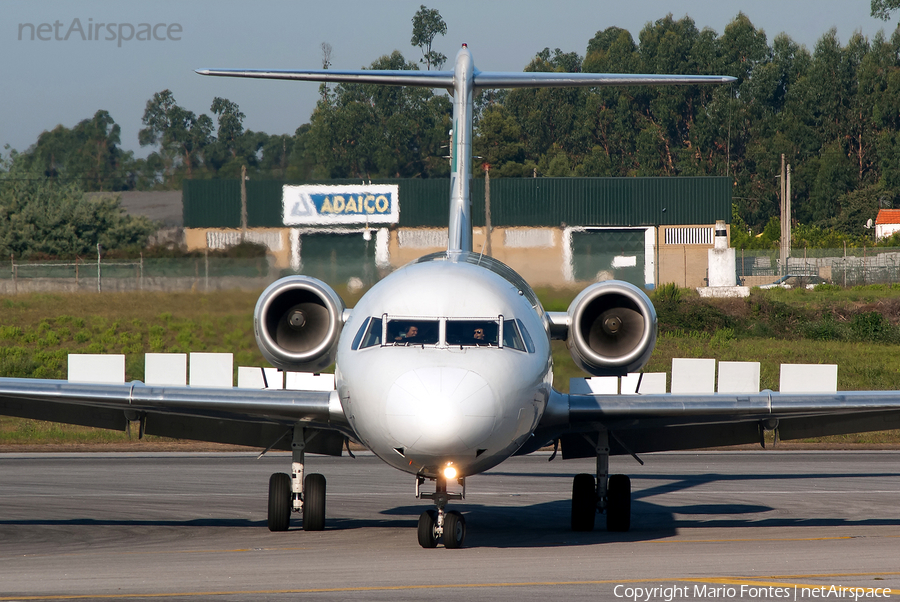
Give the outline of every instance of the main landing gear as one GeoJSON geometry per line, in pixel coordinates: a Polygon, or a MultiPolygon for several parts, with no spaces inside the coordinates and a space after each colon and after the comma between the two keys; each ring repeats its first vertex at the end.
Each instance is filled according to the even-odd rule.
{"type": "Polygon", "coordinates": [[[465,499],[465,485],[464,478],[460,478],[459,482],[463,487],[462,493],[448,493],[447,488],[447,480],[441,476],[436,479],[435,494],[425,494],[420,491],[420,487],[425,481],[425,477],[417,475],[416,494],[417,499],[432,499],[437,509],[429,509],[421,514],[418,523],[418,542],[424,548],[435,548],[441,538],[445,547],[449,549],[461,548],[464,543],[466,532],[465,520],[462,514],[456,511],[445,511],[445,507],[450,499],[465,499]]]}
{"type": "Polygon", "coordinates": [[[604,429],[598,433],[596,445],[597,463],[597,478],[590,474],[577,474],[573,482],[571,525],[572,531],[593,531],[598,511],[606,513],[607,531],[616,532],[626,532],[630,529],[631,515],[631,489],[630,478],[626,475],[609,475],[609,455],[608,432],[604,429]]]}
{"type": "Polygon", "coordinates": [[[276,473],[271,476],[269,482],[268,507],[268,527],[270,531],[288,531],[291,512],[302,512],[302,528],[307,531],[324,531],[325,520],[326,480],[322,474],[307,474],[304,480],[305,435],[303,427],[295,427],[293,432],[292,449],[292,471],[290,475],[283,473],[276,473]]]}

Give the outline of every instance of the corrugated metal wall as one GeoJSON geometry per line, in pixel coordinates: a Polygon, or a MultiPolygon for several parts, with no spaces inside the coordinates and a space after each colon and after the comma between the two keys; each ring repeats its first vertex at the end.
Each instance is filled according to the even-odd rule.
{"type": "MultiPolygon", "coordinates": [[[[491,180],[491,212],[493,226],[557,226],[561,225],[640,226],[710,224],[721,218],[730,223],[732,182],[728,177],[681,177],[677,178],[506,178],[491,180]]],[[[183,185],[184,225],[190,228],[211,227],[240,228],[240,182],[236,180],[185,180],[183,185]]],[[[409,179],[405,180],[373,180],[371,184],[399,184],[400,225],[404,227],[446,227],[448,216],[449,179],[409,179]]],[[[283,227],[281,191],[285,181],[247,181],[248,227],[283,227]]],[[[484,179],[475,179],[472,186],[473,220],[476,226],[484,226],[484,179]]],[[[325,182],[297,182],[291,184],[359,184],[360,180],[333,180],[325,182]]]]}
{"type": "Polygon", "coordinates": [[[206,227],[229,228],[240,227],[241,202],[240,197],[240,180],[184,180],[182,194],[184,226],[190,228],[206,227]]]}

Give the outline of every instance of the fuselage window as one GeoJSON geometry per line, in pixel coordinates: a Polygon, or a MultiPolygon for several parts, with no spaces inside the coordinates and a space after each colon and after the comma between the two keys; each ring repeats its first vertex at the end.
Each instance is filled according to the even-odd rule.
{"type": "Polygon", "coordinates": [[[440,329],[438,320],[389,320],[387,327],[387,337],[386,344],[403,345],[436,345],[439,340],[440,329]]]}
{"type": "Polygon", "coordinates": [[[487,320],[448,320],[446,327],[446,341],[449,346],[498,346],[499,322],[487,320]]]}
{"type": "Polygon", "coordinates": [[[382,319],[380,318],[373,317],[369,319],[368,327],[366,330],[359,348],[366,348],[379,345],[381,344],[382,330],[382,319]]]}

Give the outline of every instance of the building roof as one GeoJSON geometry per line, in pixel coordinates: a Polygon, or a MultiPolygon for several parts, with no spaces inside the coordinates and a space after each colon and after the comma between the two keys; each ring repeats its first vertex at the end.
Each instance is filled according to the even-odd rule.
{"type": "Polygon", "coordinates": [[[900,209],[881,209],[878,213],[875,224],[877,225],[890,224],[900,224],[900,209]]]}

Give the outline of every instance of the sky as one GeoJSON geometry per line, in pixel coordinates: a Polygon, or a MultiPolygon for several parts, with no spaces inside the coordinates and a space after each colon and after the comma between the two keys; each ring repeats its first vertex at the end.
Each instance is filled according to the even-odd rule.
{"type": "Polygon", "coordinates": [[[881,29],[889,36],[897,25],[897,14],[887,23],[870,17],[870,0],[633,0],[629,2],[601,0],[395,0],[263,1],[207,0],[136,2],[2,0],[0,8],[0,154],[6,145],[21,152],[36,142],[40,133],[61,124],[70,128],[104,108],[121,127],[121,146],[141,158],[155,149],[139,147],[137,135],[147,101],[157,92],[170,88],[178,104],[198,114],[208,113],[214,96],[235,101],[245,115],[244,128],[273,134],[292,133],[309,119],[318,97],[318,83],[207,78],[193,73],[197,68],[244,68],[293,69],[322,67],[322,42],[332,45],[332,69],[358,69],[397,49],[410,61],[422,58],[419,49],[410,45],[412,17],[422,4],[439,11],[447,25],[447,35],[435,38],[434,49],[452,58],[462,43],[468,44],[478,69],[489,71],[521,71],[536,53],[546,47],[584,55],[588,41],[598,32],[613,25],[629,30],[636,41],[642,27],[671,13],[676,19],[689,15],[700,29],[708,27],[719,33],[741,11],[759,28],[765,31],[769,43],[781,31],[812,51],[818,39],[833,26],[844,44],[856,30],[871,38],[881,29]],[[156,39],[138,40],[142,24],[149,24],[156,39]]]}

